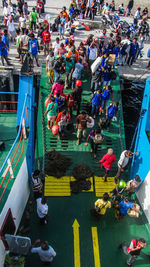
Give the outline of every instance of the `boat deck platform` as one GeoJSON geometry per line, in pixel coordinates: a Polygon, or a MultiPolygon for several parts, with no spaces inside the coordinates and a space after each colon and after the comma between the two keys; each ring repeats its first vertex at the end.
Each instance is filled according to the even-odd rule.
{"type": "MultiPolygon", "coordinates": [[[[37,127],[36,158],[35,168],[39,168],[45,176],[45,168],[47,161],[46,153],[52,148],[64,155],[72,159],[72,164],[66,172],[65,177],[58,179],[54,177],[45,177],[45,196],[48,196],[49,216],[47,225],[41,226],[37,217],[36,210],[36,205],[33,201],[33,210],[31,218],[31,231],[29,235],[33,243],[38,237],[42,241],[47,240],[57,253],[56,257],[51,266],[64,267],[125,267],[127,257],[122,252],[118,250],[118,245],[124,241],[129,242],[134,238],[144,237],[148,242],[150,241],[148,228],[149,226],[143,214],[137,219],[127,216],[120,222],[116,221],[114,214],[114,209],[107,210],[106,215],[98,222],[90,215],[90,211],[98,197],[101,197],[104,192],[108,191],[115,186],[113,180],[117,170],[117,160],[110,172],[110,176],[107,183],[104,183],[102,178],[104,174],[100,167],[98,162],[107,151],[108,148],[112,147],[118,161],[120,154],[125,148],[125,141],[123,117],[119,76],[118,74],[116,81],[113,81],[112,85],[114,93],[114,101],[119,101],[119,106],[118,121],[111,124],[110,130],[105,130],[105,138],[98,150],[97,159],[94,159],[90,151],[90,144],[86,148],[84,140],[78,147],[76,144],[76,131],[72,134],[65,132],[65,136],[63,140],[58,140],[57,136],[53,136],[50,130],[47,129],[47,122],[44,116],[45,109],[44,104],[46,97],[50,93],[51,87],[48,82],[45,66],[43,63],[41,74],[41,80],[39,96],[37,127]],[[87,164],[93,170],[94,174],[91,178],[92,185],[91,190],[77,194],[71,193],[69,183],[72,179],[72,171],[74,166],[79,163],[87,164]]],[[[81,110],[85,110],[90,100],[91,91],[90,90],[90,75],[86,69],[82,76],[83,88],[82,101],[81,110]]],[[[150,266],[150,258],[147,254],[149,250],[148,246],[138,259],[134,266],[144,267],[150,266]]],[[[37,267],[41,266],[38,256],[31,254],[27,259],[27,266],[33,266],[33,264],[37,267]]],[[[127,180],[129,179],[128,172],[125,172],[122,177],[127,180]]],[[[76,111],[73,111],[73,121],[75,124],[76,111]]],[[[72,90],[65,90],[65,94],[72,90]]]]}

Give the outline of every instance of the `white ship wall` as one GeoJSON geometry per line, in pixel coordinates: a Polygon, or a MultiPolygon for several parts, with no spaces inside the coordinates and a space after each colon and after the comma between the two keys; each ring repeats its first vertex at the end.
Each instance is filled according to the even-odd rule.
{"type": "MultiPolygon", "coordinates": [[[[25,157],[24,160],[17,176],[14,183],[7,200],[3,209],[0,215],[0,229],[2,225],[8,210],[10,208],[12,212],[13,217],[17,219],[14,220],[16,226],[16,230],[17,230],[19,225],[25,208],[29,195],[30,190],[29,187],[28,179],[27,162],[25,157]]],[[[0,239],[0,267],[4,267],[5,249],[3,245],[3,243],[0,239]]]]}
{"type": "Polygon", "coordinates": [[[137,193],[137,197],[144,212],[146,216],[149,223],[150,223],[150,171],[149,171],[145,179],[142,184],[137,193]]]}

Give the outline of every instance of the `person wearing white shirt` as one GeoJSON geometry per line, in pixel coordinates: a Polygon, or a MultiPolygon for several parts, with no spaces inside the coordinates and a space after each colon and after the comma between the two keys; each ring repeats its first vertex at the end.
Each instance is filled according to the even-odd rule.
{"type": "Polygon", "coordinates": [[[7,21],[9,16],[11,15],[11,11],[10,8],[9,8],[7,3],[6,3],[3,10],[4,22],[5,25],[7,25],[7,21]]]}
{"type": "Polygon", "coordinates": [[[97,57],[97,55],[98,51],[97,46],[93,40],[89,48],[89,65],[91,66],[93,62],[94,62],[97,57]]]}
{"type": "Polygon", "coordinates": [[[9,17],[9,20],[7,22],[8,32],[10,36],[10,38],[14,41],[15,41],[16,35],[16,31],[12,17],[9,17]]]}
{"type": "Polygon", "coordinates": [[[140,12],[141,8],[139,7],[138,6],[136,13],[135,11],[134,19],[133,23],[136,25],[137,25],[138,21],[139,20],[141,16],[140,12]]]}
{"type": "Polygon", "coordinates": [[[22,12],[21,15],[19,19],[19,25],[22,32],[24,34],[26,27],[26,23],[25,25],[26,20],[22,12]]]}
{"type": "Polygon", "coordinates": [[[136,156],[137,152],[134,153],[128,150],[125,150],[121,153],[120,158],[118,162],[118,170],[116,175],[114,179],[115,183],[117,183],[119,176],[120,178],[121,173],[125,171],[125,167],[126,168],[130,158],[132,158],[135,153],[136,156]]]}
{"type": "Polygon", "coordinates": [[[44,196],[43,198],[38,198],[36,199],[37,205],[37,214],[40,219],[40,223],[43,224],[47,224],[47,220],[46,220],[48,213],[48,209],[47,200],[44,196]]]}
{"type": "Polygon", "coordinates": [[[59,47],[60,49],[60,42],[59,37],[57,37],[55,42],[53,44],[54,54],[55,56],[58,52],[59,47]]]}
{"type": "Polygon", "coordinates": [[[30,251],[32,253],[37,253],[39,256],[41,261],[44,265],[45,266],[49,266],[50,264],[53,260],[56,255],[56,253],[52,247],[48,244],[48,241],[44,241],[41,245],[40,247],[34,247],[40,242],[39,238],[38,240],[36,240],[34,244],[33,243],[32,247],[30,251]]]}

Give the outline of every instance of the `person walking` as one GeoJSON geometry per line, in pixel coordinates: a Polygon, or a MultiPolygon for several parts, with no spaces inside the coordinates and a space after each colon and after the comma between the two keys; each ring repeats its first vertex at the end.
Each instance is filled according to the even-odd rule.
{"type": "Polygon", "coordinates": [[[94,119],[98,113],[99,108],[101,104],[102,94],[102,93],[101,89],[99,89],[93,93],[92,96],[92,109],[91,114],[93,117],[94,119]]]}
{"type": "Polygon", "coordinates": [[[47,224],[48,207],[47,203],[47,200],[44,196],[43,198],[38,198],[36,199],[37,205],[37,214],[40,220],[41,225],[47,224]]]}
{"type": "Polygon", "coordinates": [[[28,50],[31,56],[32,61],[32,65],[34,68],[33,61],[34,63],[34,58],[35,60],[38,68],[40,66],[38,60],[38,52],[40,52],[39,47],[38,41],[35,37],[33,33],[32,35],[31,33],[30,38],[28,45],[28,50]]]}
{"type": "Polygon", "coordinates": [[[116,116],[116,115],[118,111],[118,104],[120,103],[116,102],[113,104],[114,103],[110,103],[108,107],[106,109],[106,118],[108,121],[107,125],[110,127],[111,122],[114,116],[116,116]]]}
{"type": "Polygon", "coordinates": [[[78,146],[80,144],[80,140],[83,136],[84,139],[86,136],[86,134],[87,122],[91,122],[91,120],[87,114],[83,111],[82,113],[77,116],[76,121],[77,137],[77,144],[78,146]]]}
{"type": "Polygon", "coordinates": [[[59,132],[58,137],[59,141],[63,135],[64,137],[64,129],[68,122],[71,122],[71,119],[69,113],[65,110],[64,110],[60,112],[59,113],[56,119],[56,123],[58,123],[59,127],[59,132]]]}
{"type": "Polygon", "coordinates": [[[134,3],[134,0],[129,0],[129,2],[127,8],[128,12],[127,10],[127,16],[130,16],[131,15],[131,11],[133,7],[134,3]]]}
{"type": "Polygon", "coordinates": [[[129,56],[127,62],[128,65],[131,66],[135,60],[136,60],[139,49],[139,44],[137,42],[137,38],[134,38],[133,42],[131,42],[130,47],[129,56]]]}
{"type": "Polygon", "coordinates": [[[55,103],[55,99],[52,95],[50,98],[50,101],[52,101],[48,104],[47,109],[44,115],[45,117],[47,114],[47,128],[50,129],[52,128],[54,122],[55,122],[57,114],[58,105],[59,104],[55,103]]]}
{"type": "Polygon", "coordinates": [[[104,139],[104,132],[99,129],[91,131],[87,138],[85,145],[87,146],[88,145],[88,141],[90,138],[91,149],[91,153],[95,152],[94,153],[94,158],[98,157],[97,156],[97,153],[98,145],[102,143],[104,139]]]}
{"type": "Polygon", "coordinates": [[[131,243],[129,244],[131,245],[127,245],[126,242],[121,243],[118,248],[121,249],[123,249],[124,254],[129,255],[130,255],[130,258],[126,261],[128,262],[126,262],[128,266],[133,267],[133,264],[136,260],[139,255],[140,257],[141,250],[145,248],[146,246],[146,242],[144,238],[139,238],[141,239],[132,239],[131,243]]]}
{"type": "Polygon", "coordinates": [[[11,65],[10,64],[7,57],[8,53],[7,55],[7,49],[6,44],[2,41],[2,37],[0,35],[0,54],[3,67],[4,65],[4,58],[7,64],[7,65],[11,65]]]}
{"type": "Polygon", "coordinates": [[[104,182],[108,182],[107,181],[108,174],[111,169],[113,164],[116,160],[116,158],[114,154],[113,153],[113,149],[111,148],[109,148],[107,152],[107,154],[105,154],[99,162],[101,164],[101,168],[104,169],[105,173],[104,178],[104,182]]]}
{"type": "Polygon", "coordinates": [[[36,24],[38,20],[38,14],[35,9],[36,8],[33,8],[31,14],[30,12],[31,23],[31,27],[32,31],[34,27],[34,31],[36,31],[36,24]]]}
{"type": "Polygon", "coordinates": [[[49,48],[51,41],[51,35],[47,26],[42,33],[44,48],[44,54],[45,56],[48,51],[49,53],[49,48]]]}
{"type": "Polygon", "coordinates": [[[53,260],[56,255],[56,253],[52,247],[48,244],[48,241],[44,241],[41,245],[40,247],[36,247],[37,244],[41,242],[40,239],[37,239],[32,246],[32,247],[30,251],[32,253],[37,253],[39,255],[40,259],[44,266],[49,266],[53,260]]]}

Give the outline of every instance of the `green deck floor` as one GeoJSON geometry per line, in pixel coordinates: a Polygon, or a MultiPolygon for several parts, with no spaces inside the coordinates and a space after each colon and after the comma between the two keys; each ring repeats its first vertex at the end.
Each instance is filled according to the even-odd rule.
{"type": "MultiPolygon", "coordinates": [[[[41,227],[37,219],[35,202],[33,205],[33,211],[31,221],[31,231],[30,235],[32,242],[39,237],[41,241],[48,240],[57,253],[52,266],[63,267],[122,267],[126,266],[125,262],[127,257],[117,249],[118,245],[123,241],[129,242],[132,238],[144,237],[149,242],[148,224],[143,215],[138,219],[134,219],[127,216],[119,223],[114,218],[114,209],[108,210],[106,214],[100,222],[96,222],[90,215],[90,209],[93,205],[96,199],[95,192],[86,192],[75,195],[73,194],[69,197],[48,197],[49,212],[50,216],[48,225],[41,227]],[[79,230],[80,248],[80,264],[75,265],[74,258],[74,244],[73,225],[75,218],[80,226],[79,230]],[[92,237],[92,227],[97,227],[100,263],[97,261],[98,257],[94,260],[93,244],[96,244],[92,237]]],[[[125,147],[124,124],[123,124],[119,77],[112,84],[114,91],[114,96],[115,100],[120,102],[120,110],[117,123],[112,123],[110,132],[105,131],[105,139],[98,151],[98,156],[96,161],[90,153],[90,146],[86,147],[83,142],[80,146],[76,146],[76,134],[70,135],[66,133],[68,137],[61,141],[57,140],[46,127],[46,120],[43,116],[45,110],[44,106],[44,102],[50,90],[44,64],[42,68],[41,79],[40,98],[38,112],[37,134],[38,136],[36,148],[36,164],[43,172],[47,161],[45,154],[51,147],[70,157],[73,162],[66,175],[71,175],[73,167],[78,163],[86,163],[94,171],[94,175],[102,176],[103,172],[99,169],[98,161],[104,153],[106,153],[108,147],[112,147],[118,161],[121,152],[125,147]]],[[[82,79],[83,83],[82,109],[84,109],[86,103],[90,98],[89,74],[85,72],[82,79]]],[[[150,258],[142,253],[135,265],[136,266],[143,267],[150,266],[150,258]]],[[[42,266],[37,255],[30,255],[27,259],[27,266],[42,266]]],[[[117,163],[115,163],[109,176],[114,176],[117,169],[117,163]]],[[[144,250],[145,254],[149,251],[148,247],[144,250]]],[[[126,172],[123,177],[128,178],[126,172]]],[[[75,120],[75,113],[73,117],[75,120]]]]}
{"type": "MultiPolygon", "coordinates": [[[[17,117],[15,113],[0,113],[0,141],[3,141],[5,146],[4,150],[0,151],[0,168],[1,168],[13,144],[17,135],[16,120],[17,117]]],[[[3,197],[1,201],[0,202],[0,213],[4,205],[15,180],[16,179],[11,178],[3,197]]],[[[27,142],[25,139],[24,146],[24,150],[19,162],[18,163],[14,171],[14,178],[16,177],[20,168],[26,153],[26,150],[27,142]]],[[[1,184],[3,177],[0,177],[0,197],[7,183],[10,176],[10,172],[9,171],[2,185],[1,184]]],[[[19,147],[13,162],[12,164],[12,168],[14,168],[17,161],[21,153],[22,147],[22,140],[21,143],[19,147]]],[[[10,156],[10,162],[17,148],[19,141],[20,140],[18,140],[10,156]]],[[[3,169],[5,170],[7,166],[8,165],[3,169]]]]}

